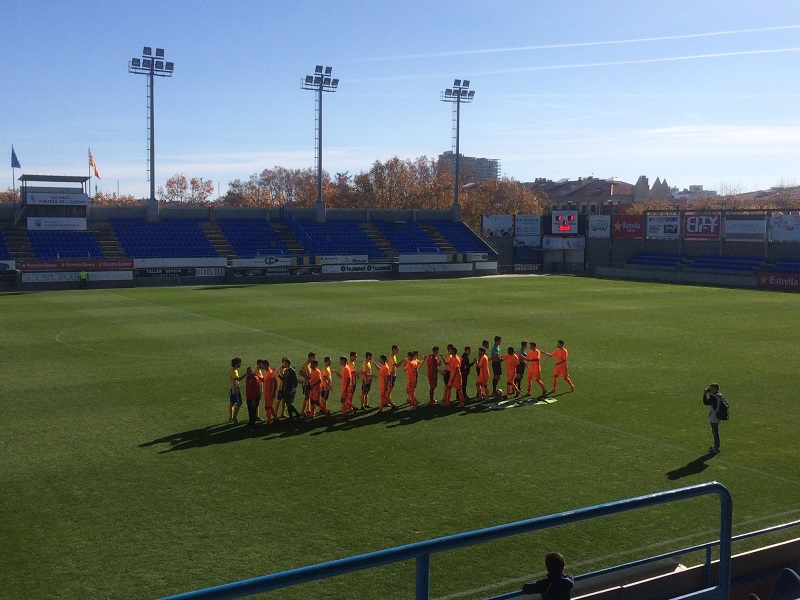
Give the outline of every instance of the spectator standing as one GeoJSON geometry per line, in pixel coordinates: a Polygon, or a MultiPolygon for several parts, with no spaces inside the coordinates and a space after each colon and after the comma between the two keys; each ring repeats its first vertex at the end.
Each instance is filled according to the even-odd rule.
{"type": "Polygon", "coordinates": [[[547,571],[547,577],[543,579],[524,584],[522,590],[524,594],[540,594],[543,600],[570,600],[574,582],[574,576],[564,573],[565,565],[564,557],[559,552],[551,552],[546,555],[545,560],[545,564],[547,571]]]}
{"type": "Polygon", "coordinates": [[[719,391],[719,385],[716,383],[711,383],[708,388],[704,390],[703,397],[703,403],[710,407],[708,418],[711,427],[713,438],[713,445],[709,448],[709,452],[715,454],[720,452],[719,419],[717,413],[720,404],[724,398],[719,391]]]}

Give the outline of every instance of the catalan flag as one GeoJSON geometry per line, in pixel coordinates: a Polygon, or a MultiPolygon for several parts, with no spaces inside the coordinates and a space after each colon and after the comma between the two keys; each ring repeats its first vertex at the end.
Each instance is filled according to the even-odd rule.
{"type": "Polygon", "coordinates": [[[21,166],[17,156],[14,149],[12,144],[11,163],[11,167],[14,168],[21,168],[21,166]]]}
{"type": "Polygon", "coordinates": [[[89,165],[92,170],[93,168],[94,175],[97,179],[101,179],[95,162],[90,149],[89,150],[89,165]]]}

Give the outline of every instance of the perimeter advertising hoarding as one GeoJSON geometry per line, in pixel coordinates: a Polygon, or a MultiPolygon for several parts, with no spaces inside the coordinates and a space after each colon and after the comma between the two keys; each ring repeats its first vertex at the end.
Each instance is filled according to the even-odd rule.
{"type": "Polygon", "coordinates": [[[14,271],[16,268],[15,261],[13,260],[2,260],[4,261],[0,261],[0,271],[14,271]]]}
{"type": "Polygon", "coordinates": [[[758,272],[757,277],[757,288],[789,290],[792,291],[800,291],[800,274],[794,273],[762,272],[758,272]]]}
{"type": "Polygon", "coordinates": [[[442,263],[449,262],[450,258],[453,255],[442,253],[417,253],[413,254],[398,254],[398,262],[401,264],[418,263],[442,263]]]}
{"type": "Polygon", "coordinates": [[[568,238],[564,237],[544,236],[542,247],[544,251],[567,250],[577,250],[584,249],[586,244],[585,238],[581,237],[572,237],[568,238]]]}
{"type": "Polygon", "coordinates": [[[641,238],[643,233],[643,215],[613,215],[612,220],[611,233],[611,237],[617,239],[626,239],[641,238]]]}
{"type": "Polygon", "coordinates": [[[88,206],[90,203],[90,199],[88,195],[84,193],[48,193],[42,192],[40,193],[28,193],[26,196],[26,203],[30,205],[88,206]]]}
{"type": "Polygon", "coordinates": [[[225,267],[169,267],[167,268],[143,268],[135,269],[135,275],[138,277],[152,277],[156,278],[167,277],[219,277],[225,275],[225,267]]]}
{"type": "Polygon", "coordinates": [[[770,241],[796,242],[800,241],[800,215],[796,214],[774,214],[770,216],[770,222],[769,237],[770,241]]]}
{"type": "Polygon", "coordinates": [[[322,266],[322,274],[328,274],[373,273],[392,273],[392,264],[343,264],[341,265],[326,265],[322,266]]]}
{"type": "Polygon", "coordinates": [[[27,217],[27,230],[34,230],[72,231],[83,231],[87,230],[87,225],[86,218],[56,217],[27,217]]]}
{"type": "Polygon", "coordinates": [[[231,264],[232,267],[280,267],[290,266],[294,264],[292,257],[282,256],[263,256],[265,257],[260,257],[245,259],[240,258],[232,259],[231,264]]]}
{"type": "Polygon", "coordinates": [[[282,278],[295,277],[308,277],[320,274],[320,266],[305,266],[299,267],[291,266],[289,267],[264,267],[242,268],[234,269],[232,274],[234,278],[251,277],[278,277],[282,278]]]}
{"type": "Polygon", "coordinates": [[[454,272],[473,271],[473,263],[439,263],[437,264],[405,264],[398,265],[399,273],[408,273],[415,272],[419,273],[424,272],[454,272]]]}
{"type": "Polygon", "coordinates": [[[684,239],[709,240],[719,240],[721,233],[721,217],[720,213],[685,213],[683,216],[683,231],[684,239]]]}
{"type": "Polygon", "coordinates": [[[322,265],[351,264],[366,264],[369,260],[369,255],[325,255],[325,256],[316,256],[316,263],[322,265]]]}
{"type": "MultiPolygon", "coordinates": [[[[79,272],[22,272],[21,277],[23,283],[47,283],[73,281],[79,281],[79,272]]],[[[93,271],[88,274],[88,281],[128,281],[133,280],[133,271],[93,271]]]]}
{"type": "Polygon", "coordinates": [[[541,215],[516,215],[514,219],[514,245],[518,246],[541,247],[541,215]]]}
{"type": "Polygon", "coordinates": [[[680,232],[680,215],[647,215],[647,221],[646,238],[678,239],[680,232]]]}
{"type": "Polygon", "coordinates": [[[756,217],[738,218],[727,215],[724,221],[724,238],[727,240],[745,240],[764,241],[766,238],[766,221],[764,216],[760,217],[756,217]]]}
{"type": "Polygon", "coordinates": [[[483,235],[486,237],[511,237],[513,229],[513,215],[509,214],[505,215],[483,215],[482,222],[483,235]]]}
{"type": "Polygon", "coordinates": [[[51,271],[66,272],[71,271],[78,272],[83,270],[88,271],[128,271],[134,268],[134,259],[69,259],[35,260],[30,260],[20,260],[20,270],[24,272],[40,272],[51,271]]]}
{"type": "Polygon", "coordinates": [[[588,232],[588,237],[593,238],[609,238],[611,233],[611,215],[589,215],[588,232]]]}

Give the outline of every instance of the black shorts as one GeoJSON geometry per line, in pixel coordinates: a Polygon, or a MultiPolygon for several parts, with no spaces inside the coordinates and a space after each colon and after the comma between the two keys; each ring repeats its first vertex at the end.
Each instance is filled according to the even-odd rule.
{"type": "Polygon", "coordinates": [[[371,380],[369,381],[365,381],[363,382],[361,387],[361,391],[365,394],[369,392],[371,388],[371,380]]]}
{"type": "Polygon", "coordinates": [[[494,376],[500,376],[502,373],[502,362],[492,362],[492,372],[494,376]]]}
{"type": "Polygon", "coordinates": [[[395,374],[391,374],[389,377],[389,387],[394,387],[396,383],[397,375],[395,374]]]}

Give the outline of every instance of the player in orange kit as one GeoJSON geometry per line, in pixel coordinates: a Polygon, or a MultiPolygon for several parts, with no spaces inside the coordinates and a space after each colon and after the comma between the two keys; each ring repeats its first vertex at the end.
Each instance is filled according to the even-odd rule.
{"type": "Polygon", "coordinates": [[[268,425],[277,420],[277,414],[273,406],[277,384],[277,373],[275,369],[270,368],[269,361],[262,359],[262,366],[265,408],[265,419],[268,425]]]}
{"type": "Polygon", "coordinates": [[[482,345],[478,350],[478,358],[476,361],[476,371],[477,375],[476,388],[477,401],[487,400],[488,396],[489,366],[489,358],[486,351],[486,348],[482,345]]]}
{"type": "Polygon", "coordinates": [[[390,396],[391,390],[391,368],[388,363],[388,359],[386,355],[381,355],[380,358],[379,381],[380,391],[380,400],[378,412],[382,412],[384,406],[390,406],[392,410],[396,409],[396,405],[392,401],[390,396]]]}
{"type": "Polygon", "coordinates": [[[519,360],[514,350],[513,346],[509,346],[507,350],[507,354],[503,355],[502,358],[506,365],[506,374],[507,378],[506,395],[510,396],[511,391],[515,390],[517,397],[520,393],[520,389],[515,382],[516,373],[516,369],[519,363],[519,360]]]}
{"type": "Polygon", "coordinates": [[[571,391],[575,391],[575,387],[569,376],[567,363],[568,357],[568,352],[564,345],[564,341],[559,339],[557,342],[557,348],[551,353],[544,352],[543,353],[556,359],[554,370],[552,389],[551,389],[550,393],[555,393],[558,378],[561,377],[567,382],[570,387],[571,391]]]}
{"type": "Polygon", "coordinates": [[[320,398],[321,400],[322,371],[318,368],[318,361],[315,359],[310,362],[308,369],[309,405],[310,415],[313,419],[316,414],[316,408],[320,408],[320,410],[329,416],[330,414],[326,407],[321,405],[320,398]]]}
{"type": "Polygon", "coordinates": [[[527,394],[530,395],[532,385],[532,381],[536,381],[542,390],[542,396],[546,395],[547,390],[541,379],[541,352],[537,347],[536,342],[531,342],[529,350],[525,357],[525,361],[529,366],[527,380],[527,394]]]}
{"type": "Polygon", "coordinates": [[[351,411],[355,414],[356,410],[350,399],[350,391],[352,387],[352,371],[348,363],[347,357],[344,356],[340,357],[341,372],[333,370],[331,372],[341,378],[341,405],[342,415],[344,416],[351,411]]]}
{"type": "Polygon", "coordinates": [[[412,409],[416,409],[417,405],[417,399],[415,395],[415,391],[418,377],[418,371],[422,363],[419,361],[417,350],[412,352],[408,352],[403,369],[406,373],[406,386],[407,402],[411,405],[412,409]]]}
{"type": "Polygon", "coordinates": [[[448,348],[449,355],[446,359],[446,363],[448,375],[444,395],[445,406],[449,406],[452,392],[455,388],[457,397],[459,401],[459,406],[464,407],[464,395],[462,389],[461,361],[456,347],[450,345],[448,348]]]}

